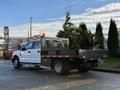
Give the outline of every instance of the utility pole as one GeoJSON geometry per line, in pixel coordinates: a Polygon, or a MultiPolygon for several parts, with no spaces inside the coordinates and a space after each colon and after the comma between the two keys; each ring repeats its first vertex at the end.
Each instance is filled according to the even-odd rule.
{"type": "Polygon", "coordinates": [[[28,39],[30,37],[29,34],[29,29],[28,32],[28,39]]]}
{"type": "Polygon", "coordinates": [[[32,37],[32,17],[30,17],[30,37],[32,37]]]}

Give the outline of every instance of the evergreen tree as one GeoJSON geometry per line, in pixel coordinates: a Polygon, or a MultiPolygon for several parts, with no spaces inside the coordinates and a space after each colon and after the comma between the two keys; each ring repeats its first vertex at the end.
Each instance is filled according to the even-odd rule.
{"type": "Polygon", "coordinates": [[[117,51],[119,48],[119,43],[118,32],[117,27],[115,21],[111,19],[110,22],[109,30],[108,37],[108,44],[107,42],[109,54],[111,57],[115,57],[117,55],[117,51]]]}
{"type": "Polygon", "coordinates": [[[63,31],[59,31],[57,35],[57,37],[68,38],[69,38],[70,44],[70,48],[76,48],[74,49],[78,48],[85,49],[89,49],[93,47],[92,43],[93,45],[93,36],[91,32],[87,30],[87,28],[86,24],[82,23],[78,26],[80,27],[76,27],[73,23],[70,22],[70,14],[71,13],[67,12],[65,20],[65,24],[64,22],[63,27],[64,30],[63,31]]]}
{"type": "Polygon", "coordinates": [[[95,38],[95,47],[100,49],[104,49],[104,38],[102,30],[103,30],[101,23],[99,23],[101,22],[97,23],[96,27],[95,38]]]}
{"type": "Polygon", "coordinates": [[[63,25],[63,30],[65,31],[59,31],[57,35],[57,37],[64,38],[69,38],[70,44],[70,48],[79,48],[79,45],[77,41],[78,41],[76,35],[76,31],[77,27],[71,22],[70,21],[70,14],[68,11],[66,14],[65,23],[63,25]]]}
{"type": "Polygon", "coordinates": [[[87,30],[87,27],[85,23],[81,23],[79,26],[80,34],[80,38],[79,36],[80,41],[80,45],[81,49],[89,49],[93,48],[93,36],[91,32],[87,30]]]}

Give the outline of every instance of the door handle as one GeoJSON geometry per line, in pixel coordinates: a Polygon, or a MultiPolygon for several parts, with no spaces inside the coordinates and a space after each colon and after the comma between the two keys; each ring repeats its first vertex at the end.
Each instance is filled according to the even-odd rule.
{"type": "Polygon", "coordinates": [[[36,51],[39,53],[40,53],[40,51],[36,51]]]}
{"type": "Polygon", "coordinates": [[[28,53],[31,53],[29,50],[28,53]]]}

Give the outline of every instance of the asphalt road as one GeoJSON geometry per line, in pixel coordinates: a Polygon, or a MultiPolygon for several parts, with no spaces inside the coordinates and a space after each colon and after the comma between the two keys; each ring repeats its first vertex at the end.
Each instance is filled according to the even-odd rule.
{"type": "Polygon", "coordinates": [[[30,68],[26,67],[19,70],[15,70],[12,65],[11,63],[7,62],[1,62],[0,60],[0,90],[120,90],[120,74],[105,73],[101,72],[90,71],[87,73],[83,73],[81,74],[76,71],[71,72],[69,75],[65,76],[61,76],[55,75],[55,73],[48,69],[39,70],[39,69],[30,68]]]}

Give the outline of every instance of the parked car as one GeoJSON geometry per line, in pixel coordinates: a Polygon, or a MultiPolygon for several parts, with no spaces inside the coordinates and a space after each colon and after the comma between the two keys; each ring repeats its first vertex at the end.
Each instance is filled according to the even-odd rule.
{"type": "Polygon", "coordinates": [[[15,49],[10,49],[5,51],[4,50],[3,57],[5,59],[11,59],[12,57],[13,51],[15,51],[15,49]]]}

